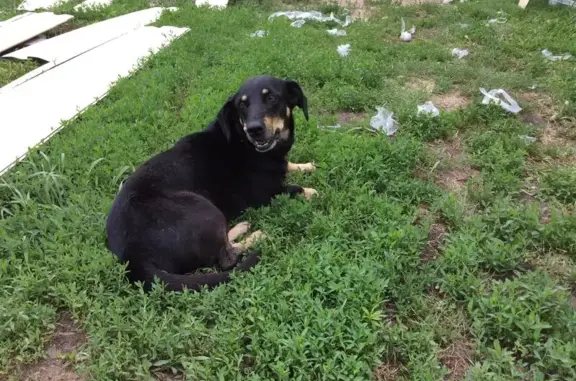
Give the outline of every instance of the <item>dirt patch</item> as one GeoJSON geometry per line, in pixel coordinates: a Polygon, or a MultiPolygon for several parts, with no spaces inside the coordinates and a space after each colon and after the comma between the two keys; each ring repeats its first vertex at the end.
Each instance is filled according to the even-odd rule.
{"type": "Polygon", "coordinates": [[[384,311],[386,318],[386,319],[391,325],[395,325],[398,323],[396,317],[396,315],[397,307],[395,303],[391,301],[386,301],[384,304],[384,311]]]}
{"type": "Polygon", "coordinates": [[[73,371],[69,369],[61,357],[71,354],[80,346],[86,342],[86,334],[80,330],[69,313],[62,313],[56,324],[56,328],[51,342],[47,350],[46,358],[39,363],[28,366],[23,369],[20,379],[24,381],[81,381],[84,380],[73,371]]]}
{"type": "Polygon", "coordinates": [[[426,262],[436,259],[439,254],[439,249],[447,233],[447,229],[445,225],[441,223],[434,223],[430,228],[428,236],[428,240],[426,245],[422,251],[421,256],[421,261],[426,262]]]}
{"type": "Polygon", "coordinates": [[[552,252],[546,253],[539,253],[530,259],[530,264],[534,267],[542,269],[554,279],[565,286],[570,286],[571,282],[571,273],[576,267],[576,262],[572,260],[566,255],[559,253],[552,252]]]}
{"type": "Polygon", "coordinates": [[[394,361],[385,360],[378,366],[374,372],[374,378],[378,381],[395,381],[400,375],[402,371],[401,365],[394,361]]]}
{"type": "Polygon", "coordinates": [[[410,78],[406,83],[407,88],[411,90],[427,92],[428,93],[432,93],[436,86],[436,83],[432,80],[428,79],[416,78],[410,78]]]}
{"type": "Polygon", "coordinates": [[[464,108],[468,106],[471,102],[469,98],[457,91],[444,94],[437,94],[432,96],[431,100],[436,107],[443,110],[448,111],[452,111],[460,108],[464,108]]]}
{"type": "Polygon", "coordinates": [[[458,168],[439,172],[436,181],[437,185],[447,190],[454,191],[458,190],[464,187],[467,181],[472,178],[478,177],[481,173],[477,170],[472,168],[458,168]]]}
{"type": "Polygon", "coordinates": [[[480,172],[469,165],[466,160],[466,155],[462,147],[462,143],[461,138],[457,137],[449,141],[440,140],[427,144],[428,149],[435,155],[438,165],[435,181],[437,185],[447,190],[454,191],[462,188],[468,179],[479,176],[480,172]]]}
{"type": "Polygon", "coordinates": [[[364,113],[342,112],[341,111],[338,115],[338,123],[343,124],[347,124],[354,123],[362,121],[366,118],[366,114],[364,113]]]}
{"type": "Polygon", "coordinates": [[[362,0],[337,0],[337,4],[341,7],[348,9],[353,20],[367,20],[373,15],[377,8],[369,6],[365,6],[368,1],[362,0]]]}
{"type": "Polygon", "coordinates": [[[542,203],[541,207],[540,208],[540,223],[544,224],[548,224],[550,222],[551,218],[551,214],[549,206],[545,203],[542,203]]]}
{"type": "Polygon", "coordinates": [[[464,379],[467,372],[470,368],[472,364],[472,358],[474,351],[474,346],[471,342],[464,340],[457,340],[446,348],[441,351],[439,356],[440,362],[446,366],[450,372],[449,376],[444,379],[453,381],[462,380],[464,379]]]}

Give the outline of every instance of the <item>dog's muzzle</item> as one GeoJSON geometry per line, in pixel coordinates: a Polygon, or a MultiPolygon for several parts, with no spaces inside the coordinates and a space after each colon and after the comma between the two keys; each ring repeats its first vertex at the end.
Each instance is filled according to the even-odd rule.
{"type": "Polygon", "coordinates": [[[271,150],[275,147],[279,140],[280,135],[278,131],[274,133],[271,137],[266,137],[266,127],[259,125],[250,126],[245,124],[241,119],[241,122],[244,127],[244,131],[250,143],[255,147],[256,151],[261,152],[266,152],[271,150]],[[262,138],[259,136],[262,135],[262,138]]]}

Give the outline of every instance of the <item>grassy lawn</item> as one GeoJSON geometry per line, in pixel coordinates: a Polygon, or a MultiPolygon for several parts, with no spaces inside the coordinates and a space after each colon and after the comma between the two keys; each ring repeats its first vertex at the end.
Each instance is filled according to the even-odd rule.
{"type": "MultiPolygon", "coordinates": [[[[284,6],[239,1],[225,11],[212,11],[181,2],[179,12],[164,15],[158,25],[188,26],[192,30],[150,60],[136,75],[120,81],[110,94],[4,176],[0,186],[0,378],[19,379],[43,366],[81,373],[86,380],[461,380],[576,380],[576,96],[576,61],[545,61],[541,49],[576,55],[576,9],[550,8],[545,0],[533,0],[524,12],[514,0],[483,0],[440,6],[403,7],[381,3],[369,5],[370,21],[351,23],[344,38],[327,34],[328,25],[310,23],[295,29],[283,18],[268,23],[267,16],[277,9],[302,9],[307,2],[294,0],[284,6]],[[264,257],[254,271],[236,276],[233,282],[206,293],[165,293],[160,286],[147,295],[125,281],[122,267],[104,245],[104,219],[123,179],[137,166],[184,135],[202,129],[246,77],[265,73],[298,80],[308,97],[311,117],[308,123],[297,110],[297,142],[289,159],[296,162],[314,161],[321,167],[312,174],[291,175],[293,182],[318,189],[320,196],[311,202],[278,198],[270,207],[248,211],[245,218],[270,237],[259,244],[264,257]],[[524,108],[519,115],[506,114],[499,106],[482,106],[480,88],[505,88],[524,108]],[[394,139],[364,130],[380,104],[393,111],[400,127],[394,139]],[[431,99],[443,111],[439,118],[416,115],[416,106],[431,99]],[[417,28],[413,43],[399,42],[400,17],[417,28]],[[471,55],[459,61],[450,55],[453,47],[470,49],[471,55]],[[340,58],[335,47],[350,42],[350,56],[340,58]],[[49,353],[53,347],[71,350],[62,360],[49,353]],[[259,28],[270,32],[266,38],[248,37],[259,28]],[[506,22],[487,25],[489,18],[506,17],[506,22]],[[523,136],[537,137],[536,142],[526,142],[523,136]],[[320,128],[340,123],[341,129],[320,128]]],[[[147,1],[117,1],[106,13],[95,12],[76,17],[78,25],[144,8],[147,1]]],[[[4,84],[30,69],[33,64],[0,62],[0,81],[4,84]]]]}

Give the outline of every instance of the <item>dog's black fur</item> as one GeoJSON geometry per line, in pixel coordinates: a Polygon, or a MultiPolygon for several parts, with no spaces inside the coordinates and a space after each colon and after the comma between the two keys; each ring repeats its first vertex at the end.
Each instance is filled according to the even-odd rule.
{"type": "Polygon", "coordinates": [[[228,99],[213,122],[203,131],[185,136],[170,149],[153,157],[142,165],[127,179],[112,206],[107,222],[107,246],[123,263],[127,262],[128,278],[131,282],[142,281],[146,290],[150,289],[155,276],[165,283],[170,290],[177,291],[184,289],[199,290],[202,286],[213,287],[228,281],[231,269],[248,270],[259,262],[259,252],[250,252],[242,262],[238,261],[237,253],[227,239],[227,222],[239,216],[246,208],[267,205],[275,195],[287,193],[293,196],[303,192],[303,187],[285,184],[287,169],[287,155],[294,141],[294,122],[291,110],[299,106],[308,120],[307,100],[298,83],[267,76],[250,78],[244,82],[237,93],[228,99]],[[187,274],[197,269],[218,265],[222,271],[208,274],[187,274]]]}

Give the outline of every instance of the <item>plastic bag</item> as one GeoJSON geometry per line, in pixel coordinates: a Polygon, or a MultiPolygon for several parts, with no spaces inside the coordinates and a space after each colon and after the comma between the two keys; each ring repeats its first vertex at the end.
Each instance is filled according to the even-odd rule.
{"type": "Polygon", "coordinates": [[[463,49],[455,48],[452,51],[452,56],[457,57],[455,58],[461,59],[466,56],[469,55],[469,51],[467,49],[463,49]]]}
{"type": "Polygon", "coordinates": [[[575,7],[576,9],[576,1],[572,0],[549,0],[549,5],[554,6],[562,6],[575,7]]]}
{"type": "Polygon", "coordinates": [[[328,16],[324,16],[321,12],[317,11],[283,11],[279,12],[275,12],[268,17],[269,21],[277,17],[284,16],[288,17],[291,20],[296,20],[291,25],[294,27],[300,27],[304,25],[306,20],[322,22],[327,22],[331,21],[336,23],[344,27],[348,26],[351,22],[351,17],[347,15],[344,21],[337,19],[332,13],[328,16]]]}
{"type": "Polygon", "coordinates": [[[413,39],[412,35],[415,33],[416,29],[414,25],[412,27],[409,31],[406,31],[406,26],[405,22],[403,18],[401,18],[401,31],[400,38],[402,41],[409,42],[413,39]]]}
{"type": "Polygon", "coordinates": [[[251,34],[250,37],[265,37],[268,33],[267,31],[261,30],[257,30],[257,31],[251,34]]]}
{"type": "Polygon", "coordinates": [[[530,144],[536,142],[537,138],[536,137],[526,136],[528,135],[523,135],[519,137],[527,144],[530,144]]]}
{"type": "Polygon", "coordinates": [[[388,111],[386,108],[377,106],[376,108],[377,114],[371,118],[370,123],[371,127],[376,130],[384,133],[388,136],[394,135],[398,128],[396,123],[393,118],[393,112],[388,111]]]}
{"type": "Polygon", "coordinates": [[[349,53],[352,45],[348,44],[338,45],[337,50],[338,54],[343,57],[348,56],[349,53]]]}
{"type": "Polygon", "coordinates": [[[571,54],[567,53],[560,55],[553,55],[549,50],[545,49],[543,50],[542,51],[542,55],[548,59],[552,61],[565,60],[569,60],[573,58],[571,54]]]}
{"type": "Polygon", "coordinates": [[[418,115],[423,114],[429,114],[433,116],[439,116],[440,112],[438,108],[436,108],[432,102],[429,101],[425,103],[417,106],[417,113],[418,115]]]}
{"type": "Polygon", "coordinates": [[[485,95],[482,101],[482,104],[489,104],[493,102],[500,105],[503,109],[507,111],[515,114],[519,113],[522,109],[518,104],[505,90],[501,89],[493,89],[488,92],[483,88],[480,88],[480,92],[485,95]],[[505,100],[503,100],[498,96],[503,96],[505,100]]]}
{"type": "Polygon", "coordinates": [[[330,35],[339,36],[346,36],[347,34],[345,30],[340,30],[336,28],[332,29],[327,30],[327,31],[330,35]]]}

